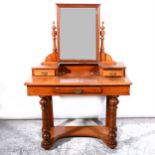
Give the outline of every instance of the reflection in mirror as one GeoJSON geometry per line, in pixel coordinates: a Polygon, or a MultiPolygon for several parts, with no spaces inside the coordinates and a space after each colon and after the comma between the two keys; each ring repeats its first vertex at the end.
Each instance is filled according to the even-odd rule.
{"type": "Polygon", "coordinates": [[[63,60],[96,60],[96,8],[61,8],[60,11],[60,59],[63,60]]]}

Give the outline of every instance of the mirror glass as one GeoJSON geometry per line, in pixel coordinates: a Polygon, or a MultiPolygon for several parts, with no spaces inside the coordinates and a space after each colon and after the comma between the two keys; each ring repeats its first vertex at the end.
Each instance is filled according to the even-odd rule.
{"type": "Polygon", "coordinates": [[[96,60],[96,12],[96,8],[61,8],[60,11],[60,56],[60,60],[96,60]]]}

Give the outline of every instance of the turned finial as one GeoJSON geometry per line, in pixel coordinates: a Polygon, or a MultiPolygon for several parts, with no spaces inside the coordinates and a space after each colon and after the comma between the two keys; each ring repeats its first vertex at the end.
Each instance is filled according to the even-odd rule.
{"type": "Polygon", "coordinates": [[[57,48],[56,50],[56,37],[57,33],[55,23],[55,21],[53,21],[52,31],[53,43],[53,52],[56,52],[57,48]]]}
{"type": "Polygon", "coordinates": [[[104,28],[104,23],[103,20],[100,28],[101,32],[100,30],[101,39],[104,39],[105,31],[104,32],[105,26],[104,28]]]}
{"type": "Polygon", "coordinates": [[[52,35],[54,38],[57,34],[56,30],[55,21],[53,21],[52,30],[52,35]]]}

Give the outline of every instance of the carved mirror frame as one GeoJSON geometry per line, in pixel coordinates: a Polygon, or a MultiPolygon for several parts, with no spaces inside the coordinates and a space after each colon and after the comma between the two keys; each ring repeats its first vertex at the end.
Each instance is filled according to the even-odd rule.
{"type": "Polygon", "coordinates": [[[99,51],[101,50],[99,50],[100,46],[100,4],[56,4],[57,8],[57,47],[58,57],[58,61],[61,63],[76,63],[80,64],[91,63],[96,63],[96,65],[99,61],[100,57],[99,51]],[[75,60],[67,59],[61,59],[60,56],[60,51],[61,53],[60,48],[60,9],[63,8],[95,8],[96,10],[96,59],[94,60],[89,60],[85,59],[87,60],[81,59],[83,60],[76,59],[78,60],[73,59],[75,60]]]}

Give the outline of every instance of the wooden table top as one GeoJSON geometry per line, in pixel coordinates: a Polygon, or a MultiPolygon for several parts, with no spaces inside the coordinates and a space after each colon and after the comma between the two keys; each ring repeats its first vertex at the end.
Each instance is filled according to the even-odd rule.
{"type": "Polygon", "coordinates": [[[30,86],[106,86],[117,85],[115,86],[122,85],[122,86],[124,85],[128,86],[132,84],[128,78],[129,77],[115,78],[108,78],[102,77],[98,75],[86,77],[80,76],[82,77],[78,76],[71,77],[69,76],[63,76],[45,77],[33,77],[28,80],[25,84],[25,85],[30,86]]]}

